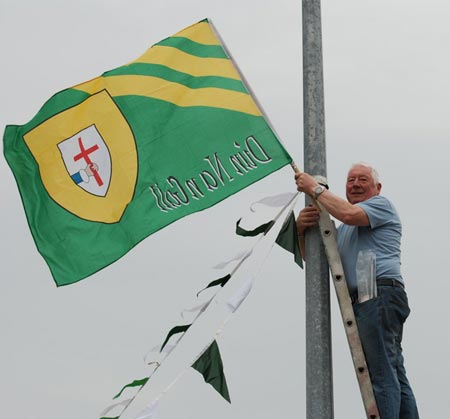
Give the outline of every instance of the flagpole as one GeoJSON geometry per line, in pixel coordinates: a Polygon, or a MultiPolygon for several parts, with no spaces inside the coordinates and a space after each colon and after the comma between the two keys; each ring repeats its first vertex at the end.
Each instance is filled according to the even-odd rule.
{"type": "MultiPolygon", "coordinates": [[[[309,229],[306,234],[306,265],[305,269],[306,281],[305,289],[306,307],[306,419],[330,419],[334,417],[333,400],[331,337],[329,273],[327,259],[318,227],[313,229],[309,229]]],[[[304,136],[304,170],[310,174],[326,177],[325,128],[323,73],[321,24],[321,13],[320,0],[302,0],[303,38],[303,62],[304,136]]],[[[311,198],[306,196],[306,203],[311,204],[311,198]]]]}

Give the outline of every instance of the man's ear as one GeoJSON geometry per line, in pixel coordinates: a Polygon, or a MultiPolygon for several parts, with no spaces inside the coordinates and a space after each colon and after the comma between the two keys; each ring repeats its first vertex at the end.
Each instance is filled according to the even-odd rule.
{"type": "Polygon", "coordinates": [[[378,183],[376,187],[377,187],[377,191],[379,195],[382,187],[382,184],[380,183],[378,183]]]}

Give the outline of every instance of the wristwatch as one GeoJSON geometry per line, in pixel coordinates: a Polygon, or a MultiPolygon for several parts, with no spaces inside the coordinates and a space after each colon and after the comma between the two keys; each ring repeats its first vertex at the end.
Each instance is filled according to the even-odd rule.
{"type": "Polygon", "coordinates": [[[320,185],[318,185],[314,190],[314,199],[316,199],[317,200],[321,193],[322,194],[326,188],[324,186],[320,185]]]}

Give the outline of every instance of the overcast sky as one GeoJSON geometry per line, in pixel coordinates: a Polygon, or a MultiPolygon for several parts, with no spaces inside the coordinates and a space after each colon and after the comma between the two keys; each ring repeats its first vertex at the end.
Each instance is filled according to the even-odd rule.
{"type": "MultiPolygon", "coordinates": [[[[448,199],[450,64],[448,56],[450,4],[443,0],[340,0],[322,1],[328,180],[333,192],[343,195],[346,171],[352,162],[364,160],[378,168],[383,186],[382,193],[394,202],[403,220],[403,272],[412,311],[404,332],[406,366],[423,418],[439,418],[448,415],[447,392],[450,367],[448,252],[448,199]]],[[[3,157],[0,161],[1,184],[0,385],[2,416],[11,419],[95,419],[122,385],[140,376],[143,353],[161,342],[172,325],[180,324],[179,312],[190,303],[196,292],[211,279],[209,267],[235,253],[227,238],[235,222],[253,200],[269,195],[294,190],[293,175],[288,167],[209,210],[180,221],[145,240],[121,260],[78,284],[57,289],[45,262],[36,250],[12,174],[3,157]],[[198,223],[209,224],[199,235],[198,223]]],[[[216,27],[291,155],[303,167],[301,1],[213,0],[89,0],[0,0],[1,85],[0,126],[27,123],[52,94],[133,60],[154,43],[208,16],[216,27]]],[[[219,340],[232,401],[229,406],[194,372],[188,372],[162,400],[158,418],[274,419],[305,418],[305,324],[304,275],[283,251],[275,248],[264,266],[251,295],[226,327],[219,340]]],[[[360,419],[364,413],[333,289],[332,294],[335,418],[360,419]]]]}

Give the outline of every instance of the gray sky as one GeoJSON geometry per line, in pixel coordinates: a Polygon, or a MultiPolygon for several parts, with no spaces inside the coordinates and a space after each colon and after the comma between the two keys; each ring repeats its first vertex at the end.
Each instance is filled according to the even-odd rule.
{"type": "MultiPolygon", "coordinates": [[[[404,222],[403,267],[412,313],[406,324],[404,342],[407,369],[423,418],[437,418],[446,415],[450,345],[448,330],[450,284],[447,279],[448,245],[446,219],[450,125],[448,116],[450,92],[448,48],[450,8],[448,1],[327,0],[322,2],[328,177],[331,188],[342,195],[346,171],[352,162],[364,160],[378,168],[383,184],[382,193],[393,200],[404,222]]],[[[140,376],[143,353],[161,341],[172,326],[180,323],[179,313],[211,278],[209,267],[235,253],[227,238],[236,220],[253,200],[295,188],[289,167],[211,209],[178,222],[144,241],[121,260],[77,285],[56,289],[46,264],[35,248],[11,171],[3,158],[0,162],[1,225],[0,344],[0,385],[3,417],[27,419],[96,418],[122,385],[140,376]],[[207,219],[208,229],[199,234],[195,226],[207,219]]],[[[283,0],[264,2],[253,0],[173,0],[157,1],[94,0],[64,1],[0,0],[1,78],[0,125],[27,123],[52,94],[133,60],[154,43],[208,16],[214,23],[289,152],[303,167],[302,130],[301,1],[283,0]]],[[[185,375],[161,402],[159,419],[177,418],[300,418],[305,416],[304,275],[280,249],[273,249],[249,298],[229,323],[219,340],[232,400],[230,407],[194,371],[185,375]]],[[[364,414],[335,297],[332,293],[335,418],[360,419],[364,414]]]]}

